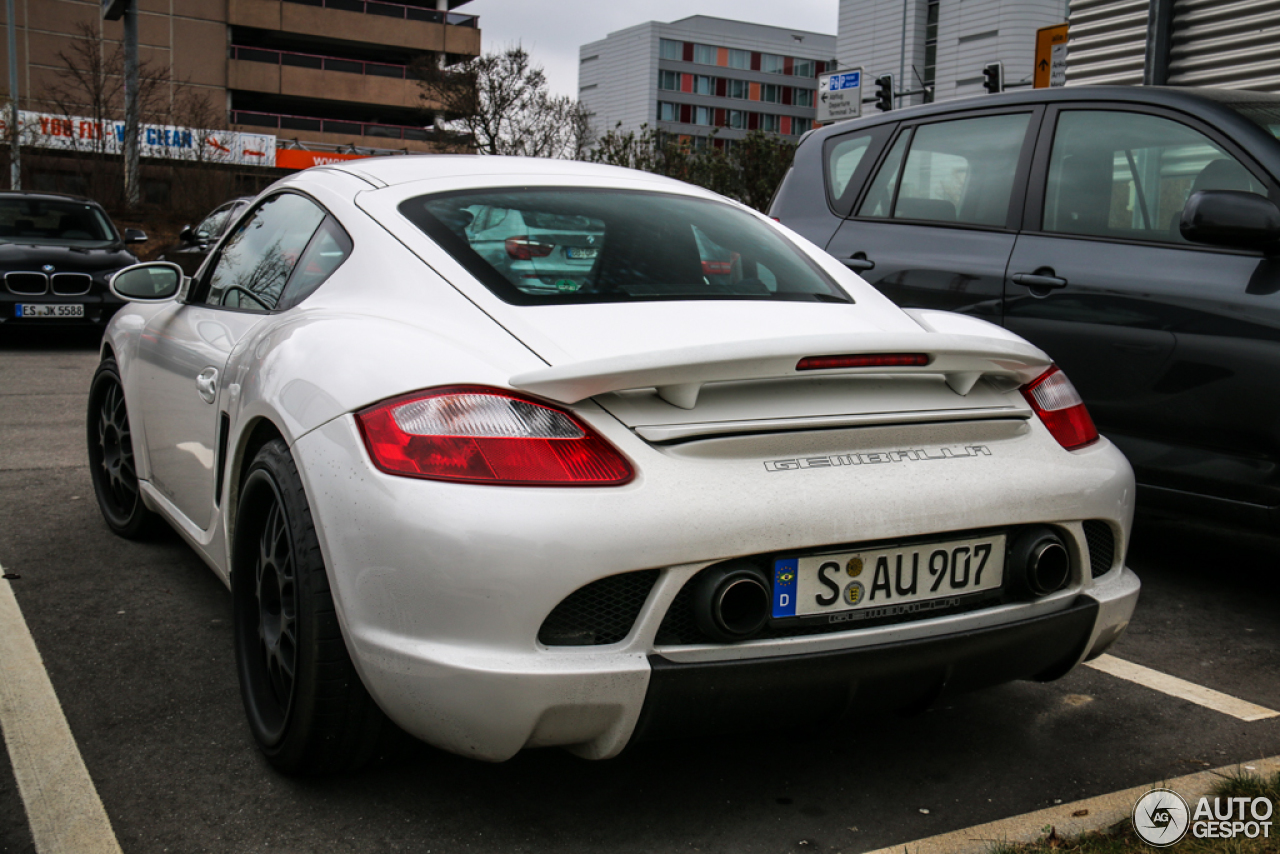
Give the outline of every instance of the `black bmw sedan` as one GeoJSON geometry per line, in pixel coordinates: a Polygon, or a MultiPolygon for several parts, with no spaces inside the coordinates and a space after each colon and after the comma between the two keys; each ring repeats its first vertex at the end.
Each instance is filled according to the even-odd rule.
{"type": "Polygon", "coordinates": [[[123,238],[100,205],[87,198],[54,194],[15,192],[0,192],[0,291],[0,329],[51,324],[81,324],[104,325],[123,303],[108,291],[108,280],[114,272],[138,261],[125,245],[145,242],[147,237],[141,230],[127,229],[123,238]]]}

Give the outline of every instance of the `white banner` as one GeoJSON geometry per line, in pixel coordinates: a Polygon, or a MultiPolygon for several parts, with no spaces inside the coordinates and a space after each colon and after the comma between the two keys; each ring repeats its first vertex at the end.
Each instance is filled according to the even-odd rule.
{"type": "MultiPolygon", "coordinates": [[[[276,137],[270,134],[255,134],[218,130],[203,130],[165,125],[143,124],[139,130],[139,155],[144,158],[156,158],[275,167],[276,137]]],[[[22,145],[48,149],[115,154],[123,154],[124,122],[112,120],[101,122],[88,118],[27,111],[19,111],[22,145]]],[[[8,136],[8,113],[0,117],[0,135],[8,136]]]]}

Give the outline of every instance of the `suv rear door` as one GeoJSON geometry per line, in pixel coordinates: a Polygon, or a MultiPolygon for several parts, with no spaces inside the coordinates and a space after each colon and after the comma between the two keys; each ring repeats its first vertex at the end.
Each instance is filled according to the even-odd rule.
{"type": "MultiPolygon", "coordinates": [[[[1176,111],[1134,104],[1072,102],[1049,107],[1037,148],[1023,223],[1011,260],[1005,312],[1006,326],[1041,347],[1067,372],[1087,403],[1099,428],[1127,453],[1142,484],[1164,490],[1168,499],[1191,493],[1255,505],[1280,504],[1280,320],[1280,265],[1257,252],[1192,244],[1182,238],[1177,225],[1188,194],[1200,190],[1240,190],[1278,197],[1273,179],[1246,152],[1208,124],[1176,111]]],[[[1251,512],[1243,504],[1231,512],[1251,512]]]]}
{"type": "Polygon", "coordinates": [[[1000,322],[1006,269],[1023,211],[1023,195],[1043,106],[1021,105],[998,109],[980,109],[902,122],[871,177],[861,188],[850,216],[827,244],[827,251],[860,274],[900,306],[957,310],[1000,322]]]}

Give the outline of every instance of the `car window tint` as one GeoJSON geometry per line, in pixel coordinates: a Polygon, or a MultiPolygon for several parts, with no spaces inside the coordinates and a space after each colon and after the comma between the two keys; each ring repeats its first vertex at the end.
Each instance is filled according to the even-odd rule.
{"type": "Polygon", "coordinates": [[[1004,225],[1007,221],[1017,162],[1030,118],[1029,113],[988,116],[923,125],[917,129],[912,139],[892,216],[898,218],[994,226],[1004,225]]]}
{"type": "Polygon", "coordinates": [[[772,227],[746,211],[720,201],[663,193],[576,188],[515,188],[440,193],[401,202],[399,210],[499,297],[516,305],[687,299],[767,299],[848,302],[848,296],[808,257],[772,227]]]}
{"type": "Polygon", "coordinates": [[[911,134],[909,130],[901,134],[878,171],[858,211],[858,216],[869,217],[888,217],[902,164],[911,134]]]}
{"type": "Polygon", "coordinates": [[[102,245],[115,241],[116,234],[103,212],[96,205],[72,200],[55,200],[16,196],[0,200],[0,241],[23,243],[44,243],[81,246],[102,245]]]}
{"type": "Polygon", "coordinates": [[[280,301],[280,307],[290,307],[299,303],[317,289],[349,256],[353,247],[351,238],[331,215],[324,220],[302,254],[286,286],[280,301]]]}
{"type": "Polygon", "coordinates": [[[1191,193],[1203,190],[1239,190],[1265,195],[1265,187],[1249,170],[1209,138],[1179,122],[1142,113],[1080,110],[1063,112],[1058,120],[1051,154],[1043,217],[1044,231],[1185,244],[1178,228],[1182,210],[1191,193]]]}
{"type": "Polygon", "coordinates": [[[203,301],[209,304],[263,311],[273,310],[300,256],[325,215],[324,211],[308,199],[293,193],[282,193],[265,200],[250,217],[243,221],[227,239],[208,279],[207,291],[203,301]]]}
{"type": "Polygon", "coordinates": [[[840,199],[848,188],[849,182],[867,151],[872,140],[870,133],[846,136],[831,147],[828,153],[827,175],[831,199],[840,199]]]}

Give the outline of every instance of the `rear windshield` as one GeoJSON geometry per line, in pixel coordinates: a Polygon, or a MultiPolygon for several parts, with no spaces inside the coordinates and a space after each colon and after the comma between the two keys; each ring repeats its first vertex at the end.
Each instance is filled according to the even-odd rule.
{"type": "Polygon", "coordinates": [[[804,254],[774,229],[725,202],[649,192],[569,188],[503,188],[421,196],[403,202],[398,209],[501,299],[520,305],[656,300],[737,299],[848,302],[853,301],[804,254]]]}
{"type": "Polygon", "coordinates": [[[69,245],[99,245],[115,241],[117,237],[103,212],[95,206],[83,202],[22,198],[0,198],[0,242],[17,243],[49,243],[69,245]]]}

